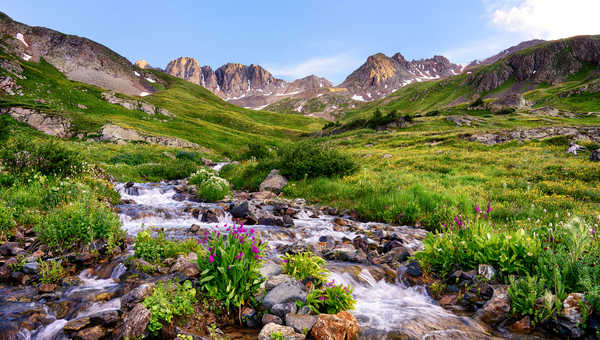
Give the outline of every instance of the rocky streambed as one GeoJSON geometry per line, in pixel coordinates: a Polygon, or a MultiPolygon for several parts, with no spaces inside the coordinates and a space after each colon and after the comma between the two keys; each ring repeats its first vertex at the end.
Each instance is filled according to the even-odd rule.
{"type": "MultiPolygon", "coordinates": [[[[503,291],[488,284],[474,282],[474,275],[467,273],[455,279],[458,291],[468,286],[475,287],[466,300],[456,301],[456,295],[440,299],[445,309],[430,294],[425,285],[427,281],[417,263],[409,260],[410,255],[422,248],[426,231],[409,227],[357,221],[351,213],[308,205],[301,198],[292,201],[280,199],[270,192],[237,193],[232,201],[213,204],[197,202],[194,198],[193,186],[187,186],[185,180],[160,183],[116,183],[123,200],[116,208],[130,240],[113,251],[112,258],[101,259],[92,254],[72,254],[70,259],[75,265],[67,270],[69,275],[57,285],[19,285],[26,276],[36,276],[35,258],[27,258],[21,271],[1,271],[12,284],[0,285],[0,339],[99,339],[120,338],[143,333],[148,318],[140,303],[149,292],[156,281],[172,278],[180,281],[198,275],[192,254],[165,261],[152,275],[140,271],[139,260],[131,260],[133,236],[146,228],[161,229],[174,239],[196,238],[208,231],[243,220],[254,228],[269,245],[262,272],[267,279],[261,308],[268,309],[271,314],[260,315],[256,310],[244,310],[245,327],[253,330],[236,327],[222,328],[231,338],[246,339],[256,338],[279,323],[293,327],[291,338],[303,338],[302,327],[318,327],[320,320],[295,307],[295,296],[307,295],[304,285],[280,273],[280,257],[283,253],[310,250],[326,259],[331,279],[337,283],[352,284],[357,302],[351,313],[359,326],[359,339],[489,339],[497,336],[510,337],[510,333],[496,333],[473,317],[475,308],[480,310],[478,319],[493,319],[491,324],[506,316],[506,303],[503,291]]],[[[17,244],[2,245],[0,254],[9,259],[20,251],[17,244]]],[[[167,330],[160,336],[167,338],[187,331],[176,327],[167,330]]],[[[35,247],[35,238],[24,236],[28,241],[25,246],[35,247]]],[[[106,245],[98,245],[100,255],[105,251],[106,245]]]]}

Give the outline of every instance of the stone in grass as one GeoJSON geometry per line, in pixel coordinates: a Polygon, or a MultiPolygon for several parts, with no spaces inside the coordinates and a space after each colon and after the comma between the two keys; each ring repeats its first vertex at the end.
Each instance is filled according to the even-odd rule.
{"type": "Polygon", "coordinates": [[[259,186],[260,191],[270,191],[278,195],[288,182],[286,178],[279,174],[279,170],[273,169],[265,179],[259,186]]]}
{"type": "Polygon", "coordinates": [[[258,340],[272,340],[272,334],[279,334],[283,336],[287,340],[303,340],[307,337],[303,334],[296,333],[292,327],[285,326],[279,325],[275,323],[269,323],[262,328],[258,336],[258,340]]]}

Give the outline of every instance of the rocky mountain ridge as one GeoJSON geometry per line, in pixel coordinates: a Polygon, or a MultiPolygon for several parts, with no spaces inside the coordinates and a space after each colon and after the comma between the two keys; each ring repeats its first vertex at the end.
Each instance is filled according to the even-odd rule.
{"type": "Polygon", "coordinates": [[[155,91],[150,82],[145,77],[137,76],[134,72],[133,65],[125,58],[117,54],[108,48],[86,38],[66,34],[43,27],[33,27],[15,21],[0,11],[0,33],[3,37],[3,45],[10,52],[21,57],[25,61],[31,61],[38,62],[42,59],[49,63],[66,75],[69,79],[90,84],[129,95],[140,95],[149,94],[155,91]]]}

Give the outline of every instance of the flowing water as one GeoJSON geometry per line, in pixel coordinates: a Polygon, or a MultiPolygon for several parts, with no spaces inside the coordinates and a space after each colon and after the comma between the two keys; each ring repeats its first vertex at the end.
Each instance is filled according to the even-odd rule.
{"type": "MultiPolygon", "coordinates": [[[[328,267],[331,271],[330,277],[337,283],[351,284],[354,288],[354,295],[357,301],[355,308],[352,312],[359,322],[363,338],[376,339],[402,335],[422,339],[462,338],[467,339],[486,338],[489,333],[482,326],[471,319],[454,315],[437,305],[427,294],[423,287],[408,287],[400,283],[392,284],[383,280],[377,281],[366,268],[358,266],[358,274],[354,275],[344,269],[349,264],[329,262],[328,267]]],[[[225,224],[231,225],[233,221],[230,214],[223,211],[218,223],[201,223],[202,215],[193,215],[194,208],[204,208],[221,209],[218,205],[201,203],[188,199],[183,199],[177,192],[175,185],[162,183],[145,183],[129,187],[118,183],[117,188],[125,200],[131,200],[129,204],[120,207],[121,212],[120,217],[124,228],[128,233],[133,235],[146,227],[157,227],[169,232],[175,237],[185,237],[187,229],[194,223],[203,229],[219,228],[225,224]]],[[[307,209],[299,212],[294,220],[295,227],[287,228],[268,226],[252,226],[261,233],[262,238],[269,241],[269,256],[274,258],[280,255],[279,248],[300,241],[306,244],[317,244],[324,236],[338,240],[347,239],[352,240],[357,234],[352,231],[340,231],[335,225],[333,216],[310,217],[312,212],[307,209]]],[[[386,226],[402,238],[406,247],[414,251],[422,248],[422,240],[425,235],[425,231],[404,226],[400,227],[386,226]]],[[[378,223],[356,223],[355,228],[372,231],[378,223]]]]}
{"type": "MultiPolygon", "coordinates": [[[[331,273],[330,277],[334,282],[352,285],[357,302],[353,313],[359,322],[361,333],[360,337],[364,339],[406,338],[413,339],[487,339],[490,332],[471,319],[454,315],[435,304],[423,287],[408,287],[400,283],[389,283],[384,280],[375,280],[369,266],[328,261],[327,266],[331,273]]],[[[34,301],[18,298],[32,295],[30,286],[20,290],[13,288],[0,288],[0,320],[16,320],[32,313],[45,314],[44,326],[32,331],[21,329],[17,334],[18,340],[59,340],[66,339],[62,329],[68,321],[106,311],[119,310],[121,306],[119,297],[104,301],[95,301],[98,294],[109,292],[117,292],[122,284],[118,278],[128,270],[123,263],[118,263],[108,278],[102,279],[93,276],[91,270],[85,270],[79,274],[79,284],[59,289],[55,293],[34,301]],[[56,304],[65,302],[69,305],[67,313],[57,314],[56,304]]],[[[156,227],[164,229],[170,237],[180,238],[193,237],[188,230],[195,223],[202,231],[233,224],[232,216],[216,204],[199,203],[179,192],[175,183],[116,184],[125,204],[119,206],[119,214],[124,230],[132,236],[147,227],[156,227]],[[218,223],[202,223],[202,212],[208,210],[217,211],[218,223]]],[[[269,244],[267,255],[273,262],[277,261],[284,248],[298,244],[319,246],[324,239],[342,241],[353,240],[361,230],[381,230],[383,225],[376,223],[353,223],[352,228],[339,228],[334,221],[334,216],[323,215],[316,217],[310,208],[300,204],[300,210],[294,219],[295,227],[287,228],[268,226],[253,226],[269,244]]],[[[402,239],[404,246],[414,251],[422,249],[422,240],[425,236],[425,231],[404,226],[385,226],[384,230],[397,235],[402,239]]],[[[256,333],[252,333],[241,338],[254,338],[256,333]]],[[[272,210],[272,206],[266,205],[260,209],[272,210]]]]}

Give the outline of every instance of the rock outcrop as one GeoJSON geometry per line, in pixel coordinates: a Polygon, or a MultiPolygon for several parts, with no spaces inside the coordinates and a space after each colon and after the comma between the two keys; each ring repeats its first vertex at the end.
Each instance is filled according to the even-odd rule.
{"type": "Polygon", "coordinates": [[[199,148],[198,144],[172,137],[160,136],[150,136],[142,134],[133,129],[125,128],[111,124],[107,124],[102,127],[100,131],[102,141],[103,140],[118,143],[142,141],[147,143],[180,148],[199,148]]]}
{"type": "Polygon", "coordinates": [[[584,140],[588,139],[596,142],[600,142],[600,127],[591,126],[587,127],[552,127],[542,128],[524,129],[510,130],[492,133],[473,134],[466,138],[472,141],[476,141],[488,145],[493,145],[507,142],[515,140],[518,141],[527,141],[537,139],[537,140],[557,136],[565,136],[575,140],[584,140]]]}
{"type": "Polygon", "coordinates": [[[62,138],[69,138],[75,136],[72,127],[71,120],[68,119],[61,116],[44,113],[37,110],[27,108],[15,107],[10,108],[5,108],[0,110],[0,114],[8,114],[18,121],[28,124],[33,128],[44,133],[62,138]]]}

